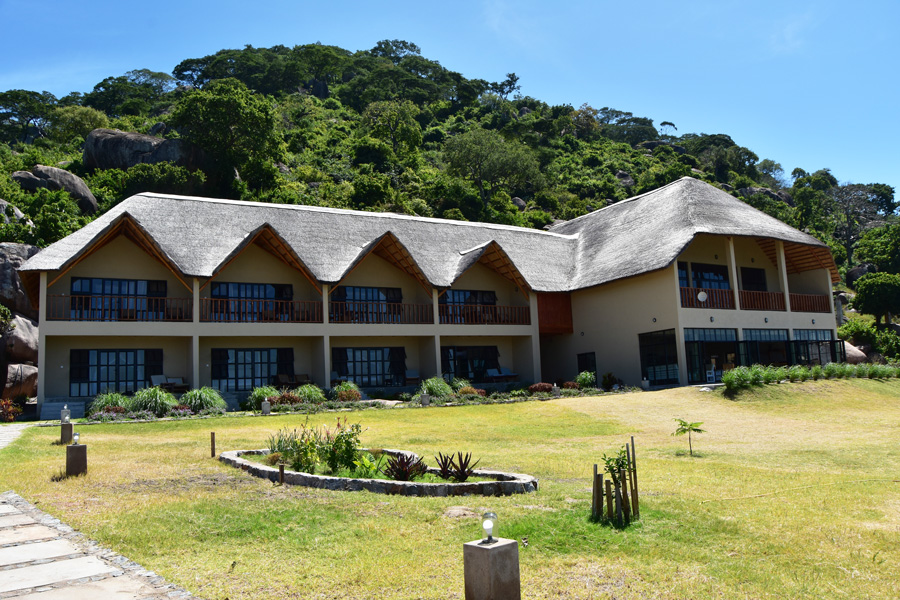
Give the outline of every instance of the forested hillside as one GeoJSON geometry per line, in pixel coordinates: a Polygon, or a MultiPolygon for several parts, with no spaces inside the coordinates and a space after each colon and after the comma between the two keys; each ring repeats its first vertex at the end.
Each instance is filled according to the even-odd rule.
{"type": "Polygon", "coordinates": [[[0,199],[5,200],[6,224],[0,224],[1,240],[46,245],[68,234],[131,194],[147,191],[350,208],[543,227],[557,219],[569,219],[689,175],[713,183],[787,223],[827,241],[844,270],[862,259],[884,263],[881,269],[897,271],[897,225],[889,227],[897,208],[892,187],[879,184],[843,184],[827,169],[786,171],[773,159],[762,159],[724,134],[680,133],[675,125],[604,106],[603,97],[581,106],[546,104],[539,99],[521,96],[515,73],[498,82],[470,79],[422,56],[415,43],[384,40],[371,49],[356,52],[321,44],[223,50],[213,55],[183,60],[170,74],[140,69],[106,78],[85,94],[75,91],[59,99],[44,91],[10,90],[0,93],[0,199]],[[83,152],[86,137],[100,127],[181,140],[176,160],[109,167],[83,152]],[[38,165],[58,166],[83,179],[98,204],[60,189],[51,175],[11,175],[38,165]]]}

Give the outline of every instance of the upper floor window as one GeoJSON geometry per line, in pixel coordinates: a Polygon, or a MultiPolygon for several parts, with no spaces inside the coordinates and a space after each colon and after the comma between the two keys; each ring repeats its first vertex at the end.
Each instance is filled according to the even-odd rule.
{"type": "Polygon", "coordinates": [[[487,305],[494,306],[497,302],[497,297],[495,291],[465,290],[458,290],[450,289],[440,296],[439,301],[440,304],[458,305],[487,305]]]}
{"type": "Polygon", "coordinates": [[[726,266],[700,263],[691,263],[691,275],[693,287],[705,289],[718,289],[727,290],[731,289],[728,277],[728,271],[726,266]]]}
{"type": "Polygon", "coordinates": [[[73,277],[71,281],[71,295],[80,295],[146,297],[165,297],[167,292],[167,282],[163,280],[141,280],[73,277]]]}
{"type": "Polygon", "coordinates": [[[398,288],[357,286],[340,286],[333,291],[331,298],[333,302],[362,302],[385,303],[402,303],[402,290],[398,288]]]}
{"type": "Polygon", "coordinates": [[[279,300],[292,300],[293,296],[292,286],[288,284],[231,283],[223,282],[217,282],[212,284],[210,293],[212,298],[221,299],[256,299],[279,300]]]}
{"type": "Polygon", "coordinates": [[[753,291],[766,292],[767,290],[766,278],[764,269],[747,267],[741,267],[740,271],[741,275],[742,289],[748,291],[753,291]]]}
{"type": "Polygon", "coordinates": [[[678,262],[678,270],[679,286],[683,288],[686,287],[691,287],[690,282],[690,275],[687,262],[678,262]]]}

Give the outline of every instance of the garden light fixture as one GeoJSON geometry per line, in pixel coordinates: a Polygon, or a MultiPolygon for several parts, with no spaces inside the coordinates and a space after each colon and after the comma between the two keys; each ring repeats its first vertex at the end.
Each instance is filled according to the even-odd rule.
{"type": "Polygon", "coordinates": [[[492,512],[487,512],[483,514],[482,526],[484,533],[484,538],[482,541],[483,544],[491,544],[496,541],[492,536],[497,520],[497,515],[492,512]]]}
{"type": "Polygon", "coordinates": [[[76,431],[73,435],[73,443],[74,445],[78,445],[79,444],[80,434],[77,432],[76,431]]]}
{"type": "Polygon", "coordinates": [[[702,303],[706,301],[708,297],[707,293],[704,291],[700,291],[697,295],[697,297],[698,301],[702,303]]]}

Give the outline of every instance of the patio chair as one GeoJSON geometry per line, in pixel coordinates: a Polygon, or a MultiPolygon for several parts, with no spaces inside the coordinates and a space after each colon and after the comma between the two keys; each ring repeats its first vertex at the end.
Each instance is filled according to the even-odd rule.
{"type": "Polygon", "coordinates": [[[409,369],[405,371],[405,385],[409,386],[412,385],[418,385],[420,382],[420,378],[418,370],[413,369],[409,369]]]}

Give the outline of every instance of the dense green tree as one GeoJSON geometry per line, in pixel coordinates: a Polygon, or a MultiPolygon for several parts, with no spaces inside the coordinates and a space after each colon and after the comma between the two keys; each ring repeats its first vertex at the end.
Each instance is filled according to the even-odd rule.
{"type": "Polygon", "coordinates": [[[123,76],[108,77],[94,86],[92,91],[84,95],[82,101],[83,105],[100,110],[112,117],[117,117],[127,115],[143,115],[149,113],[168,91],[172,89],[174,82],[173,78],[163,73],[157,73],[144,69],[130,71],[123,76]]]}
{"type": "Polygon", "coordinates": [[[861,262],[873,263],[880,272],[886,272],[900,274],[900,224],[893,224],[871,229],[863,234],[856,246],[855,254],[857,259],[861,262]]]}
{"type": "Polygon", "coordinates": [[[856,283],[856,296],[853,301],[853,305],[860,311],[875,316],[876,326],[880,324],[881,318],[885,317],[885,326],[891,322],[891,315],[900,312],[900,275],[888,273],[870,273],[859,279],[856,283]]]}
{"type": "Polygon", "coordinates": [[[872,185],[854,184],[845,184],[831,187],[827,193],[833,207],[831,211],[835,218],[835,236],[840,239],[847,253],[847,261],[852,264],[854,246],[865,231],[883,224],[885,216],[882,209],[892,208],[892,189],[887,186],[881,186],[876,191],[872,185]],[[885,192],[884,187],[891,190],[890,199],[884,197],[885,192]]]}
{"type": "Polygon", "coordinates": [[[369,52],[370,54],[377,57],[386,58],[396,65],[399,65],[401,61],[410,56],[421,56],[421,51],[418,45],[406,41],[396,40],[380,40],[369,52]]]}
{"type": "Polygon", "coordinates": [[[48,133],[53,140],[62,144],[67,143],[78,137],[85,138],[93,129],[109,127],[109,120],[105,113],[89,107],[73,105],[58,108],[53,112],[49,120],[48,133]]]}
{"type": "Polygon", "coordinates": [[[483,203],[487,206],[492,195],[502,187],[511,191],[529,184],[536,185],[540,177],[538,163],[529,149],[522,144],[508,141],[495,131],[476,128],[448,140],[445,146],[445,156],[451,173],[465,178],[473,182],[477,188],[483,203]]]}
{"type": "Polygon", "coordinates": [[[184,138],[207,151],[216,161],[220,176],[224,176],[226,181],[230,180],[229,171],[233,171],[253,189],[261,189],[271,184],[274,177],[272,162],[284,160],[284,145],[282,136],[276,126],[276,114],[271,102],[264,97],[254,94],[238,80],[229,78],[213,81],[204,88],[190,91],[177,102],[169,122],[179,130],[184,138]]]}
{"type": "Polygon", "coordinates": [[[421,127],[414,117],[421,111],[409,100],[401,102],[391,101],[376,102],[369,105],[363,114],[363,122],[368,128],[373,136],[389,142],[395,154],[402,152],[412,152],[422,144],[422,134],[421,127]]]}
{"type": "Polygon", "coordinates": [[[48,91],[38,92],[19,89],[15,89],[0,93],[0,134],[10,142],[17,138],[21,141],[26,141],[33,128],[36,137],[41,137],[45,135],[45,129],[49,118],[53,112],[57,101],[56,97],[48,91]]]}

